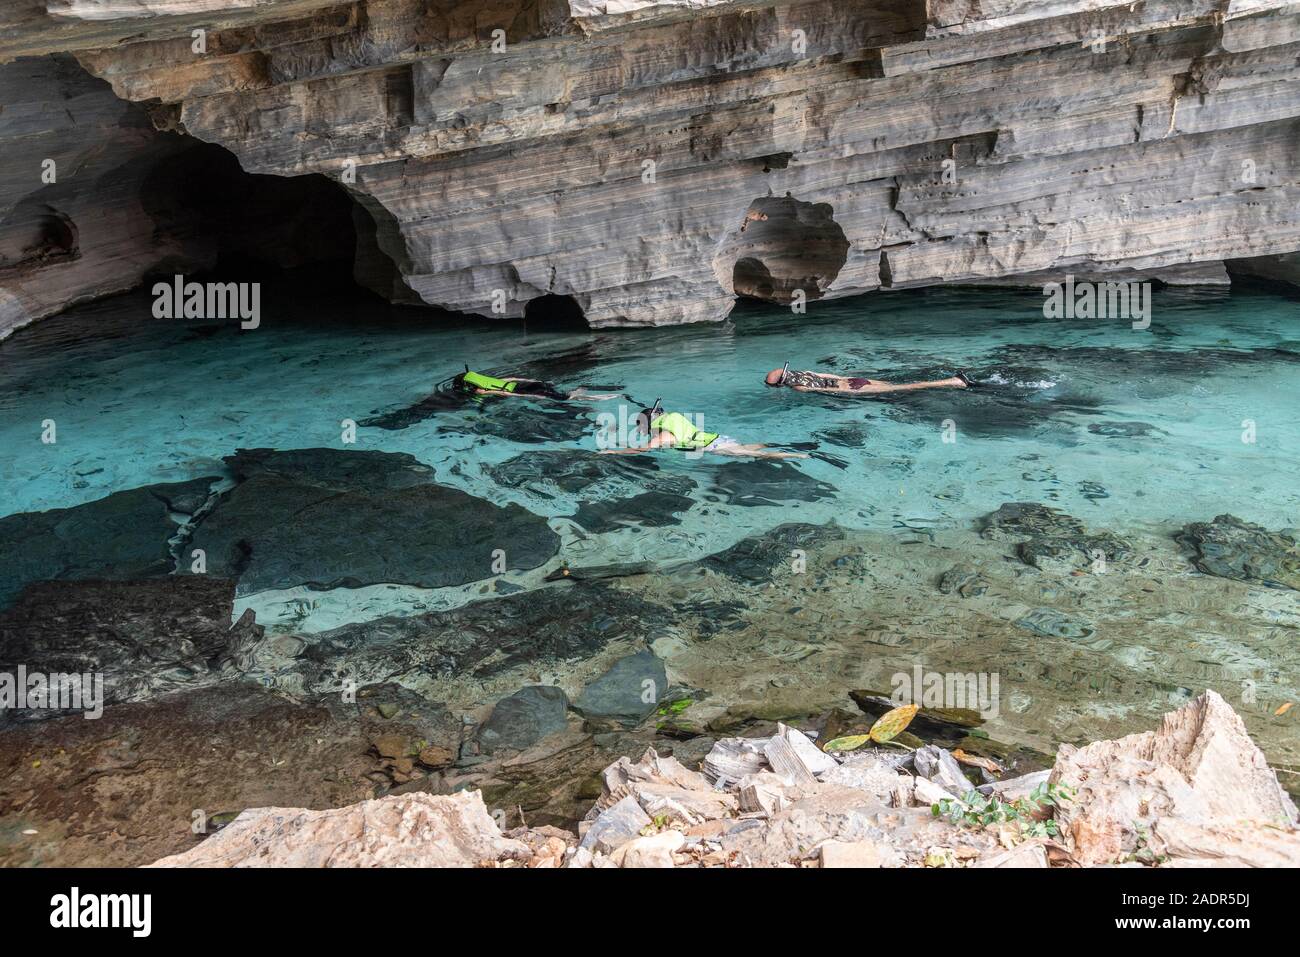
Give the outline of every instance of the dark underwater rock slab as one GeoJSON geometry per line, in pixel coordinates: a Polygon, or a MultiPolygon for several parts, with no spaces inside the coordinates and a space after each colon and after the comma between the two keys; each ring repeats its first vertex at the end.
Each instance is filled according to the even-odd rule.
{"type": "Polygon", "coordinates": [[[731,547],[701,560],[698,564],[738,579],[751,582],[768,582],[774,578],[778,569],[790,570],[795,549],[805,551],[826,542],[844,540],[844,530],[832,525],[816,525],[805,523],[785,523],[760,535],[747,537],[731,547]]]}
{"type": "Polygon", "coordinates": [[[1038,608],[1031,610],[1015,622],[1017,626],[1044,637],[1050,637],[1074,639],[1090,637],[1094,630],[1091,625],[1072,618],[1050,608],[1038,608]]]}
{"type": "Polygon", "coordinates": [[[472,399],[456,418],[438,425],[438,434],[481,436],[523,444],[573,443],[591,437],[594,424],[581,414],[591,410],[583,403],[571,404],[550,402],[542,403],[526,399],[489,396],[472,399]]]}
{"type": "Polygon", "coordinates": [[[1123,561],[1133,553],[1130,544],[1109,532],[1089,533],[1082,521],[1056,509],[1035,502],[1006,503],[982,519],[981,534],[984,538],[996,541],[1012,541],[1023,538],[1016,547],[1016,554],[1024,563],[1044,571],[1065,573],[1104,561],[1123,561]]]}
{"type": "Polygon", "coordinates": [[[1300,543],[1289,535],[1271,531],[1228,514],[1221,514],[1210,523],[1191,523],[1175,539],[1193,550],[1192,562],[1199,571],[1214,576],[1277,588],[1300,589],[1300,543]]]}
{"type": "Polygon", "coordinates": [[[634,724],[644,719],[655,710],[659,701],[669,689],[664,663],[650,651],[643,651],[620,659],[607,671],[585,688],[574,703],[574,710],[589,718],[606,718],[625,724],[634,724]]]}
{"type": "Polygon", "coordinates": [[[634,525],[649,527],[661,527],[680,524],[679,514],[689,510],[694,504],[694,500],[686,496],[657,491],[650,491],[628,498],[603,500],[595,502],[580,502],[578,511],[573,517],[573,521],[587,531],[599,534],[634,525]]]}
{"type": "Polygon", "coordinates": [[[1115,422],[1093,423],[1088,426],[1088,431],[1093,434],[1114,438],[1139,438],[1165,434],[1164,431],[1149,423],[1133,421],[1115,422]]]}
{"type": "MultiPolygon", "coordinates": [[[[140,581],[55,581],[28,585],[11,608],[0,613],[0,671],[14,673],[18,665],[25,665],[29,673],[102,673],[106,702],[138,700],[182,688],[195,688],[218,679],[222,660],[236,647],[259,639],[263,630],[250,619],[231,625],[235,588],[234,581],[199,574],[140,581]]],[[[54,711],[33,711],[13,714],[13,718],[40,718],[56,715],[54,711]]]]}
{"type": "Polygon", "coordinates": [[[543,564],[559,550],[559,538],[542,518],[514,504],[500,506],[433,481],[433,470],[404,453],[315,449],[282,451],[242,450],[227,460],[242,481],[220,497],[196,530],[190,546],[206,551],[209,573],[237,578],[240,594],[303,585],[316,588],[357,587],[381,582],[431,587],[458,585],[491,577],[494,549],[504,549],[506,568],[527,569],[543,564]]]}
{"type": "Polygon", "coordinates": [[[670,486],[667,490],[682,494],[696,486],[687,476],[675,476],[666,480],[660,477],[660,468],[653,456],[616,456],[576,450],[540,450],[522,453],[500,464],[488,466],[485,470],[495,483],[505,488],[522,489],[548,497],[585,492],[595,489],[606,490],[642,488],[667,482],[670,486]]]}
{"type": "Polygon", "coordinates": [[[166,576],[174,569],[168,541],[179,528],[168,512],[174,507],[178,512],[206,497],[207,488],[218,479],[204,478],[185,482],[156,484],[114,493],[104,498],[69,508],[10,515],[0,519],[0,608],[10,603],[25,584],[38,581],[101,578],[122,580],[166,576]]]}
{"type": "Polygon", "coordinates": [[[490,676],[522,664],[589,657],[614,640],[645,638],[655,625],[669,626],[677,615],[671,607],[655,605],[601,582],[578,582],[571,586],[544,588],[468,604],[459,608],[407,617],[389,616],[344,626],[319,634],[294,665],[303,670],[307,687],[318,691],[341,690],[350,676],[360,683],[394,678],[410,673],[423,677],[490,676]]]}
{"type": "Polygon", "coordinates": [[[244,481],[261,476],[271,476],[339,491],[366,490],[398,490],[431,483],[436,471],[408,454],[325,448],[292,449],[284,450],[256,448],[239,450],[224,459],[238,480],[244,481]]]}
{"type": "Polygon", "coordinates": [[[811,502],[833,497],[838,493],[834,487],[807,474],[789,461],[752,460],[727,463],[718,468],[714,475],[714,486],[709,492],[728,504],[744,506],[769,506],[789,502],[811,502]]]}
{"type": "Polygon", "coordinates": [[[535,685],[526,687],[497,702],[489,718],[476,730],[475,736],[481,752],[489,754],[504,750],[525,750],[548,735],[564,730],[567,726],[568,697],[560,687],[535,685]]]}

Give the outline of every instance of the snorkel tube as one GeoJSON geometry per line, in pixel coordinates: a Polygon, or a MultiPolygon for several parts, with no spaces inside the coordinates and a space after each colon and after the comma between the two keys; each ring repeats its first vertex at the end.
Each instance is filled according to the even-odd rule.
{"type": "Polygon", "coordinates": [[[772,382],[765,380],[765,385],[775,388],[783,385],[788,373],[790,363],[788,359],[782,367],[779,378],[776,382],[772,382]]]}

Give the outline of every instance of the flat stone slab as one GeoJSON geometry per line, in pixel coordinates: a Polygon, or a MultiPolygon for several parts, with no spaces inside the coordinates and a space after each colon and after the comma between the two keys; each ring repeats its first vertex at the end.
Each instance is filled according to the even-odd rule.
{"type": "Polygon", "coordinates": [[[1178,542],[1194,550],[1192,562],[1198,570],[1209,575],[1276,588],[1300,589],[1300,543],[1290,535],[1274,532],[1224,513],[1208,523],[1194,523],[1187,525],[1177,537],[1178,542]]]}
{"type": "Polygon", "coordinates": [[[490,716],[475,733],[481,751],[490,754],[503,750],[524,750],[549,735],[564,730],[567,726],[568,698],[559,686],[526,686],[496,703],[490,716]]]}
{"type": "Polygon", "coordinates": [[[640,721],[654,711],[659,699],[669,690],[664,663],[650,651],[644,651],[618,660],[610,669],[584,689],[574,704],[574,709],[587,717],[611,718],[628,723],[640,721]]]}
{"type": "Polygon", "coordinates": [[[184,482],[156,484],[118,492],[101,499],[68,508],[15,514],[0,518],[0,608],[11,603],[25,584],[46,580],[75,580],[97,578],[124,580],[166,576],[174,570],[168,540],[177,533],[178,525],[169,512],[197,508],[216,478],[202,478],[184,482]]]}
{"type": "Polygon", "coordinates": [[[433,469],[404,453],[310,449],[289,451],[243,450],[227,459],[240,482],[222,496],[198,526],[190,546],[206,551],[208,573],[237,578],[239,594],[304,585],[322,589],[392,583],[429,587],[455,586],[492,577],[496,549],[502,550],[506,569],[529,569],[543,564],[558,552],[560,539],[543,518],[515,504],[501,506],[433,481],[433,469]]]}
{"type": "MultiPolygon", "coordinates": [[[[0,672],[14,673],[21,664],[31,673],[102,674],[105,703],[132,701],[180,689],[193,689],[218,680],[224,660],[244,644],[259,640],[263,631],[248,618],[231,627],[235,582],[210,576],[179,575],[141,581],[90,580],[38,582],[27,587],[11,608],[0,613],[0,672]]],[[[11,718],[36,719],[52,716],[58,712],[43,710],[12,714],[11,718]]]]}

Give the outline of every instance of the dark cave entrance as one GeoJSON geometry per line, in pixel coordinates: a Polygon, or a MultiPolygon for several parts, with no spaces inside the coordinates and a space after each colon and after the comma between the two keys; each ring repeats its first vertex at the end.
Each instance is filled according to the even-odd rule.
{"type": "Polygon", "coordinates": [[[370,213],[339,183],[321,173],[290,177],[247,173],[233,153],[215,144],[196,142],[157,164],[142,184],[141,201],[158,226],[158,232],[180,247],[175,262],[162,265],[145,281],[182,272],[187,278],[256,281],[276,287],[295,287],[297,295],[373,298],[372,290],[386,294],[397,267],[375,247],[376,228],[370,213]]]}
{"type": "Polygon", "coordinates": [[[588,331],[590,327],[587,321],[584,310],[575,298],[570,295],[547,294],[528,301],[525,306],[525,320],[526,328],[531,331],[588,331]]]}
{"type": "Polygon", "coordinates": [[[795,302],[801,291],[806,302],[821,298],[839,274],[847,259],[850,245],[841,227],[834,221],[832,206],[824,203],[814,204],[787,196],[756,199],[748,208],[739,227],[727,238],[715,259],[715,270],[723,282],[728,279],[735,296],[785,304],[795,302]]]}
{"type": "Polygon", "coordinates": [[[13,270],[36,268],[53,262],[75,259],[78,254],[78,231],[76,225],[69,216],[52,206],[29,197],[17,205],[2,223],[6,228],[0,239],[0,274],[13,270]]]}

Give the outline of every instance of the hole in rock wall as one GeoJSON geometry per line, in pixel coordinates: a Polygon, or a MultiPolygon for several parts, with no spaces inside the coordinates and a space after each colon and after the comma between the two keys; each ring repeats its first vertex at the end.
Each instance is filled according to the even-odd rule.
{"type": "MultiPolygon", "coordinates": [[[[355,219],[359,208],[340,184],[318,173],[292,177],[245,173],[234,155],[217,144],[197,143],[161,162],[147,177],[141,191],[142,202],[161,232],[181,241],[187,260],[201,270],[219,273],[234,279],[263,279],[289,273],[311,283],[318,291],[356,289],[352,266],[360,257],[355,219]]],[[[373,244],[373,230],[362,233],[362,241],[373,244]]]]}
{"type": "Polygon", "coordinates": [[[792,302],[800,289],[808,300],[821,298],[838,275],[846,260],[850,246],[840,226],[834,220],[830,204],[813,204],[787,196],[756,199],[747,209],[740,224],[725,240],[715,260],[720,283],[729,280],[735,295],[784,304],[792,302]]]}
{"type": "Polygon", "coordinates": [[[38,267],[47,263],[75,258],[78,251],[78,233],[76,225],[69,216],[49,205],[29,198],[18,204],[0,224],[0,273],[38,267]]]}
{"type": "Polygon", "coordinates": [[[530,300],[525,307],[525,324],[530,331],[587,331],[589,327],[583,309],[573,296],[565,295],[547,294],[530,300]]]}

